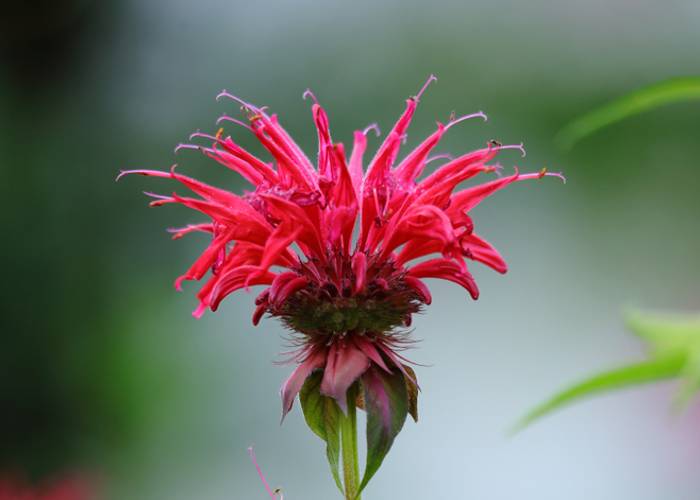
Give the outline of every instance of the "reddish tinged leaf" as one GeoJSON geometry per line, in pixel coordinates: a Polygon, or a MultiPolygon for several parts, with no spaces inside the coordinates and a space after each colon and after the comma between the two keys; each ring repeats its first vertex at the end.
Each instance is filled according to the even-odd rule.
{"type": "Polygon", "coordinates": [[[411,415],[415,422],[418,422],[418,398],[419,388],[416,382],[417,380],[415,372],[410,366],[404,364],[403,368],[409,375],[408,377],[404,377],[404,381],[405,381],[408,399],[408,413],[411,415]]]}
{"type": "Polygon", "coordinates": [[[282,399],[283,410],[282,417],[282,421],[291,409],[296,395],[298,394],[313,371],[318,368],[322,368],[325,361],[325,352],[319,351],[313,353],[297,367],[283,385],[280,391],[282,399]]]}
{"type": "Polygon", "coordinates": [[[408,395],[404,375],[398,371],[392,374],[388,374],[372,366],[362,377],[362,384],[364,396],[364,402],[367,414],[367,460],[364,475],[360,488],[361,492],[379,468],[398,434],[403,426],[408,412],[408,395]]]}

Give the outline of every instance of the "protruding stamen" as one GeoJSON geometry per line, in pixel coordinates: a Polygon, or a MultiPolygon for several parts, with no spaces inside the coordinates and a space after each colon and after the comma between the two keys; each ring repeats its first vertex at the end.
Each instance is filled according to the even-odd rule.
{"type": "Polygon", "coordinates": [[[216,99],[217,101],[224,97],[233,100],[238,103],[246,109],[251,110],[257,113],[263,113],[262,109],[259,108],[247,102],[236,96],[228,93],[225,89],[217,95],[216,99]]]}
{"type": "Polygon", "coordinates": [[[162,195],[147,191],[143,191],[143,194],[149,197],[153,198],[157,200],[172,200],[172,196],[162,195]]]}
{"type": "Polygon", "coordinates": [[[181,143],[182,144],[178,144],[175,148],[173,152],[177,154],[181,149],[187,149],[200,150],[203,148],[202,147],[198,145],[181,143]]]}
{"type": "Polygon", "coordinates": [[[129,170],[121,170],[117,177],[115,178],[115,182],[119,181],[123,177],[127,175],[131,175],[133,174],[146,176],[151,175],[156,175],[162,177],[167,176],[166,172],[152,170],[138,169],[133,169],[129,170]]]}
{"type": "MultiPolygon", "coordinates": [[[[542,168],[539,172],[532,173],[520,175],[518,176],[518,180],[539,179],[546,177],[556,177],[560,179],[564,183],[566,183],[566,179],[564,175],[560,172],[548,172],[546,168],[542,168]]],[[[516,174],[518,174],[517,169],[516,170],[516,174]]]]}
{"type": "Polygon", "coordinates": [[[450,116],[450,120],[446,126],[446,130],[457,124],[462,122],[468,120],[475,118],[482,118],[485,122],[489,120],[487,116],[483,111],[478,111],[478,112],[461,116],[462,117],[455,117],[454,113],[450,116]]]}
{"type": "Polygon", "coordinates": [[[436,160],[445,159],[449,160],[453,160],[453,156],[448,153],[444,153],[446,154],[440,154],[427,158],[425,162],[426,165],[436,160]]]}
{"type": "Polygon", "coordinates": [[[369,131],[374,130],[376,137],[380,137],[381,133],[380,129],[377,123],[373,123],[369,125],[361,132],[366,136],[369,132],[369,131]]]}
{"type": "Polygon", "coordinates": [[[276,500],[276,495],[269,485],[258,463],[252,445],[248,449],[248,453],[260,479],[266,491],[272,500],[276,500]]]}
{"type": "Polygon", "coordinates": [[[252,131],[252,128],[247,124],[242,121],[239,120],[234,118],[227,115],[222,115],[217,119],[216,124],[216,125],[220,125],[221,122],[226,121],[234,123],[243,127],[251,131],[252,131]]]}
{"type": "Polygon", "coordinates": [[[490,165],[489,166],[491,172],[495,173],[495,175],[499,178],[503,176],[502,172],[504,168],[503,165],[498,162],[497,162],[490,165]]]}
{"type": "Polygon", "coordinates": [[[556,177],[560,179],[565,185],[567,181],[565,176],[564,176],[562,172],[549,172],[546,167],[544,167],[540,170],[539,174],[539,178],[541,178],[547,176],[556,177]]]}
{"type": "Polygon", "coordinates": [[[319,104],[318,100],[314,94],[311,90],[307,88],[304,92],[301,99],[305,100],[309,97],[313,100],[315,104],[319,104]]]}
{"type": "Polygon", "coordinates": [[[526,157],[526,152],[523,143],[518,144],[502,145],[499,141],[491,140],[488,145],[489,149],[493,149],[498,151],[507,150],[517,150],[521,152],[521,157],[526,157]]]}
{"type": "Polygon", "coordinates": [[[174,202],[174,198],[171,196],[159,195],[159,194],[146,191],[142,193],[149,197],[154,198],[154,200],[149,203],[149,207],[153,208],[161,206],[165,204],[174,202]]]}
{"type": "Polygon", "coordinates": [[[431,83],[434,81],[437,81],[437,77],[433,74],[432,73],[419,91],[414,97],[415,101],[419,101],[423,94],[431,83]]]}
{"type": "Polygon", "coordinates": [[[134,172],[130,170],[120,170],[120,171],[116,178],[115,177],[115,182],[117,182],[123,177],[132,173],[134,172]]]}
{"type": "Polygon", "coordinates": [[[213,136],[209,134],[203,133],[199,131],[193,133],[189,136],[189,140],[193,140],[195,138],[205,138],[210,140],[213,142],[218,142],[221,140],[217,136],[213,136]]]}

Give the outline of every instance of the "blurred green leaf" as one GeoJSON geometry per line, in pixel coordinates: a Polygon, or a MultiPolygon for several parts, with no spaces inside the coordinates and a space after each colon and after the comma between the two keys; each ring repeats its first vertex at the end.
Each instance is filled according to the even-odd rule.
{"type": "Polygon", "coordinates": [[[569,149],[582,139],[600,129],[631,116],[671,103],[691,100],[700,99],[700,77],[682,77],[667,80],[642,88],[619,98],[578,118],[563,128],[556,137],[556,141],[564,149],[569,149]]]}
{"type": "Polygon", "coordinates": [[[650,360],[609,371],[589,378],[559,393],[535,408],[521,419],[513,429],[514,434],[540,418],[576,401],[597,394],[623,388],[677,377],[684,381],[675,402],[676,408],[683,408],[700,389],[700,316],[657,315],[638,312],[633,312],[626,315],[627,326],[637,335],[648,343],[650,348],[650,360]]]}
{"type": "Polygon", "coordinates": [[[659,380],[679,375],[686,359],[682,354],[678,354],[625,367],[600,374],[583,381],[559,393],[534,409],[518,422],[512,432],[517,432],[541,417],[583,398],[607,391],[659,380]]]}

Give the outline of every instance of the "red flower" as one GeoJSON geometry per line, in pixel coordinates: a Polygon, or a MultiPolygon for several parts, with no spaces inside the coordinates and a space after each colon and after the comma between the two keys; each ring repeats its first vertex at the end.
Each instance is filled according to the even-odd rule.
{"type": "Polygon", "coordinates": [[[0,500],[87,500],[94,499],[95,495],[90,485],[83,478],[64,478],[37,487],[33,487],[13,476],[0,477],[0,500]]]}
{"type": "Polygon", "coordinates": [[[478,261],[504,274],[508,268],[502,257],[488,242],[476,234],[469,211],[490,195],[513,182],[551,175],[545,171],[501,177],[455,192],[462,181],[499,169],[493,161],[500,152],[512,148],[524,152],[521,145],[504,146],[492,140],[486,147],[452,159],[419,181],[429,161],[443,156],[429,156],[444,134],[457,123],[475,117],[487,118],[481,112],[437,124],[437,129],[401,161],[395,161],[422,93],[432,80],[432,76],[417,95],[406,100],[406,108],[366,168],[362,168],[368,133],[376,124],[356,133],[349,158],[342,144],[332,142],[327,115],[309,90],[303,96],[313,98],[312,112],[318,135],[318,160],[315,166],[278,122],[277,117],[224,91],[218,97],[236,100],[247,115],[248,124],[223,115],[219,120],[233,122],[252,132],[273,158],[273,164],[263,161],[241,147],[229,136],[196,133],[191,136],[210,140],[211,146],[181,145],[176,149],[194,148],[244,177],[255,188],[241,196],[206,184],[174,171],[133,170],[120,173],[169,178],[179,182],[199,197],[152,194],[151,206],[179,203],[206,215],[209,221],[172,230],[175,239],[192,232],[211,233],[211,242],[186,273],[175,281],[178,290],[184,280],[206,280],[198,294],[199,305],[193,314],[199,318],[207,309],[216,310],[222,300],[234,291],[256,285],[267,286],[256,299],[253,321],[256,325],[264,314],[278,317],[296,334],[297,348],[290,357],[300,365],[282,387],[283,413],[287,413],[305,381],[314,370],[323,369],[320,393],[335,399],[340,407],[346,409],[348,388],[362,375],[367,386],[380,374],[400,370],[408,383],[415,386],[415,378],[398,351],[408,342],[400,329],[411,324],[411,316],[432,300],[423,278],[438,278],[458,283],[476,300],[479,292],[466,261],[478,261]]]}

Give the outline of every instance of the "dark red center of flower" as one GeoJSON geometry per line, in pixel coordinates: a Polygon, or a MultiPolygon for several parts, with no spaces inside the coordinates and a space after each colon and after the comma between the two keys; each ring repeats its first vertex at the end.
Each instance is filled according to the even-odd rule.
{"type": "Polygon", "coordinates": [[[279,317],[286,326],[295,331],[314,337],[341,334],[383,334],[410,325],[412,314],[419,312],[425,300],[405,282],[405,270],[399,269],[390,261],[377,261],[371,258],[365,276],[365,283],[361,290],[354,288],[357,278],[346,257],[332,260],[326,265],[320,266],[318,262],[311,261],[301,264],[296,271],[309,280],[308,285],[292,294],[281,306],[269,306],[268,311],[271,315],[279,317]]]}

